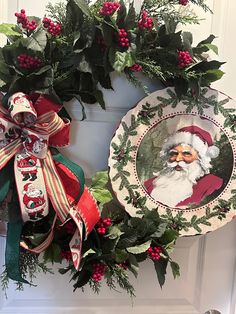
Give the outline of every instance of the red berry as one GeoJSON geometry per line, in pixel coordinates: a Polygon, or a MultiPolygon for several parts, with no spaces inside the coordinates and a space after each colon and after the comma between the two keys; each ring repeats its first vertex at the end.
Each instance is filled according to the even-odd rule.
{"type": "Polygon", "coordinates": [[[161,247],[157,246],[154,246],[150,247],[147,251],[147,253],[150,259],[154,260],[152,261],[157,261],[161,258],[160,254],[162,251],[161,247]]]}
{"type": "Polygon", "coordinates": [[[179,0],[179,4],[185,6],[188,4],[189,0],[179,0]]]}
{"type": "Polygon", "coordinates": [[[105,16],[106,15],[111,15],[117,10],[120,8],[120,4],[117,2],[104,2],[102,7],[103,8],[99,10],[99,12],[100,14],[105,16]]]}
{"type": "Polygon", "coordinates": [[[142,71],[142,66],[138,64],[134,64],[129,68],[131,71],[138,72],[142,71]]]}
{"type": "Polygon", "coordinates": [[[128,35],[125,29],[119,29],[117,35],[118,39],[117,40],[118,44],[123,47],[129,47],[130,43],[128,37],[127,37],[128,35]]]}
{"type": "Polygon", "coordinates": [[[179,51],[178,54],[178,67],[181,69],[185,68],[193,62],[193,60],[189,52],[187,51],[179,51]]]}
{"type": "Polygon", "coordinates": [[[142,11],[140,20],[138,22],[138,27],[141,29],[148,29],[148,30],[153,28],[153,19],[150,17],[149,16],[148,12],[144,10],[145,11],[142,11]]]}
{"type": "Polygon", "coordinates": [[[20,54],[22,55],[17,56],[17,60],[19,64],[19,67],[23,68],[34,69],[40,66],[41,66],[42,62],[38,57],[34,57],[29,55],[24,54],[20,54]]]}

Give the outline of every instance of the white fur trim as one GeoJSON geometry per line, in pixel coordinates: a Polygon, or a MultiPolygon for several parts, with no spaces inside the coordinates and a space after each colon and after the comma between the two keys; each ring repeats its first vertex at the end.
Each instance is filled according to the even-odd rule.
{"type": "Polygon", "coordinates": [[[186,144],[191,146],[195,149],[196,149],[199,154],[201,157],[205,157],[209,148],[207,144],[202,141],[198,136],[189,132],[187,132],[181,131],[183,132],[178,132],[168,138],[164,143],[160,154],[164,157],[169,149],[170,149],[180,144],[186,144]]]}
{"type": "Polygon", "coordinates": [[[214,146],[210,146],[207,151],[207,155],[211,158],[215,158],[219,156],[220,151],[218,147],[214,146]]]}

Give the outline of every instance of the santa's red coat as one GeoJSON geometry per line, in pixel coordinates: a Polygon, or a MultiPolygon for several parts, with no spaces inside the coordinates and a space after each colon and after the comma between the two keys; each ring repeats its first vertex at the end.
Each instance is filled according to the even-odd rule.
{"type": "Polygon", "coordinates": [[[23,174],[24,174],[31,173],[29,174],[37,173],[37,158],[34,156],[28,156],[28,157],[17,160],[17,166],[19,171],[23,174]]]}
{"type": "MultiPolygon", "coordinates": [[[[222,187],[223,183],[223,179],[220,178],[212,174],[208,174],[203,177],[199,179],[195,185],[193,185],[193,192],[191,196],[182,201],[175,205],[176,207],[187,206],[192,205],[190,204],[198,205],[208,196],[212,194],[214,192],[222,187]]],[[[154,181],[157,177],[154,177],[149,179],[144,182],[144,185],[149,195],[152,191],[154,187],[153,185],[154,181]]],[[[177,188],[176,191],[177,193],[177,188]]]]}
{"type": "Polygon", "coordinates": [[[26,208],[26,211],[30,214],[36,213],[43,212],[43,210],[45,206],[45,200],[44,196],[40,196],[34,197],[28,196],[26,193],[23,198],[23,202],[26,208]]]}

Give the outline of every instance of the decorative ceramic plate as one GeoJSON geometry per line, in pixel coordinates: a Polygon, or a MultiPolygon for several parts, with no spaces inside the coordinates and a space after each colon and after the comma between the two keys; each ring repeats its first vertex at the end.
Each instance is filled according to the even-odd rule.
{"type": "Polygon", "coordinates": [[[203,234],[221,227],[232,219],[236,212],[236,174],[235,170],[236,136],[236,102],[218,91],[207,88],[203,88],[198,99],[189,94],[180,101],[172,87],[153,93],[139,102],[137,106],[127,113],[116,132],[111,144],[109,162],[111,183],[118,199],[125,207],[126,211],[132,216],[141,215],[144,210],[157,210],[162,218],[166,220],[172,227],[178,229],[182,235],[203,234]]]}

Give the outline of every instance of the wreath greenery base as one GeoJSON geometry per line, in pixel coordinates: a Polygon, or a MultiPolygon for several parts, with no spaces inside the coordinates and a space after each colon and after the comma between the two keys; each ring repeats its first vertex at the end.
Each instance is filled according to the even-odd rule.
{"type": "MultiPolygon", "coordinates": [[[[43,254],[43,258],[26,250],[21,250],[20,257],[20,267],[23,278],[28,278],[32,285],[37,273],[52,273],[52,270],[48,267],[48,263],[61,264],[63,260],[67,260],[67,266],[58,269],[61,274],[69,273],[73,284],[74,290],[81,288],[88,284],[95,293],[99,292],[101,285],[102,278],[111,289],[117,290],[117,286],[123,289],[131,296],[135,296],[135,291],[129,280],[129,273],[132,273],[136,278],[138,274],[139,264],[147,259],[152,259],[160,286],[164,284],[165,280],[166,268],[170,264],[174,277],[179,276],[179,267],[177,263],[172,260],[169,254],[172,252],[176,240],[178,236],[178,231],[170,228],[166,222],[160,218],[157,212],[146,210],[142,218],[131,217],[116,200],[107,187],[108,177],[107,172],[98,172],[92,179],[90,186],[90,190],[98,202],[101,213],[101,218],[93,232],[89,236],[83,243],[82,258],[79,271],[75,271],[69,247],[69,243],[76,227],[72,220],[61,226],[59,220],[55,229],[55,233],[53,241],[43,254]],[[157,251],[156,255],[151,254],[150,248],[157,251]]],[[[48,216],[36,224],[29,223],[24,226],[22,238],[32,247],[38,244],[46,237],[52,221],[54,216],[53,209],[48,216]]],[[[2,289],[6,291],[8,287],[9,279],[5,269],[1,276],[2,289]]],[[[17,290],[23,290],[23,282],[17,282],[17,290]]]]}
{"type": "MultiPolygon", "coordinates": [[[[217,54],[217,47],[212,43],[215,37],[211,35],[194,47],[191,33],[177,30],[177,24],[199,23],[199,19],[186,4],[198,5],[206,11],[210,11],[204,0],[144,0],[140,12],[136,12],[132,2],[127,9],[122,0],[116,5],[99,0],[94,3],[88,3],[82,0],[67,0],[66,4],[60,3],[54,6],[50,4],[47,8],[48,17],[40,18],[26,16],[25,9],[16,14],[17,24],[0,24],[0,32],[6,35],[7,43],[0,51],[0,90],[4,95],[2,102],[8,111],[8,98],[18,91],[34,97],[35,93],[46,95],[59,104],[77,98],[81,105],[84,119],[84,103],[99,103],[104,110],[105,104],[101,88],[112,89],[110,73],[124,73],[135,85],[140,86],[135,73],[142,72],[146,76],[162,81],[166,85],[174,86],[178,99],[190,91],[196,99],[199,95],[201,86],[207,86],[212,82],[221,78],[223,73],[220,69],[222,63],[214,60],[208,61],[206,53],[211,49],[217,54]],[[111,5],[113,9],[109,14],[107,6],[111,5]]],[[[63,224],[56,222],[53,241],[43,254],[43,258],[25,249],[20,249],[19,267],[22,279],[28,279],[31,284],[37,272],[51,272],[47,262],[59,263],[63,260],[67,260],[67,266],[58,270],[61,274],[70,273],[75,290],[89,284],[94,291],[98,293],[103,277],[109,287],[115,290],[117,286],[127,291],[133,297],[135,293],[128,276],[130,272],[137,277],[139,264],[146,259],[152,259],[160,286],[164,284],[167,265],[170,264],[174,277],[179,276],[179,266],[171,259],[170,255],[178,235],[178,230],[161,218],[155,210],[142,209],[143,218],[131,217],[117,201],[108,188],[108,173],[99,171],[92,179],[89,189],[96,201],[101,213],[101,218],[89,236],[83,239],[82,256],[79,271],[75,270],[69,248],[69,244],[76,227],[71,218],[63,224]]],[[[36,222],[28,222],[24,225],[21,236],[30,249],[35,247],[47,237],[54,218],[54,211],[51,207],[47,216],[36,222]]],[[[1,202],[0,220],[8,222],[19,218],[19,213],[12,214],[12,208],[19,208],[17,201],[11,194],[16,195],[14,183],[6,199],[1,202]]],[[[2,185],[12,172],[12,166],[9,162],[1,171],[0,184],[2,185]]],[[[3,271],[1,276],[2,288],[6,291],[9,279],[7,271],[3,271]]],[[[59,115],[68,117],[66,110],[60,110],[59,115]]],[[[23,280],[17,283],[17,289],[22,290],[23,280]]]]}

